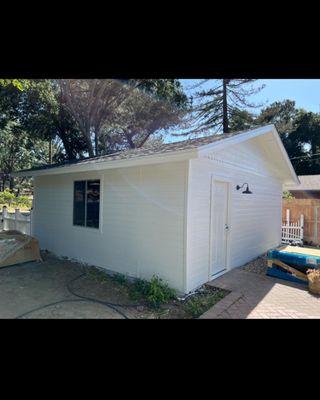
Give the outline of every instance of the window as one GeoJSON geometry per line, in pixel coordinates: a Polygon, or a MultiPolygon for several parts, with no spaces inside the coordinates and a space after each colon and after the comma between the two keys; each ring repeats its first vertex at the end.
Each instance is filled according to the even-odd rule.
{"type": "Polygon", "coordinates": [[[83,226],[95,228],[99,228],[99,220],[100,198],[100,180],[89,180],[85,181],[74,181],[74,191],[73,224],[79,226],[83,226]]]}

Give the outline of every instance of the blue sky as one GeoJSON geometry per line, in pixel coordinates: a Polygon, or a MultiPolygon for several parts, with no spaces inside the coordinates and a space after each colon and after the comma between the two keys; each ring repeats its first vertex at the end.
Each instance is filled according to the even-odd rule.
{"type": "MultiPolygon", "coordinates": [[[[265,87],[259,94],[250,97],[250,101],[257,103],[264,103],[267,105],[275,101],[279,101],[287,99],[295,100],[297,108],[303,108],[308,111],[320,112],[320,79],[262,79],[256,81],[255,86],[258,86],[264,83],[265,87]]],[[[187,88],[194,83],[200,82],[199,80],[191,79],[181,79],[182,84],[187,88]]]]}

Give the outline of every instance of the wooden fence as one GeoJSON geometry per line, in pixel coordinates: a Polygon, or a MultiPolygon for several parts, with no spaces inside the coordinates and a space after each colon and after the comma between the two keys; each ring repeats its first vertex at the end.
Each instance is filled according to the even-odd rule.
{"type": "Polygon", "coordinates": [[[288,200],[283,200],[282,212],[282,216],[283,224],[285,224],[287,217],[287,209],[290,213],[290,220],[293,222],[298,222],[303,214],[304,219],[303,234],[304,242],[308,244],[316,245],[320,245],[320,199],[292,199],[288,200]]]}
{"type": "Polygon", "coordinates": [[[290,216],[290,209],[286,209],[286,219],[282,224],[282,243],[302,245],[303,244],[304,236],[304,217],[301,213],[299,220],[297,221],[291,221],[290,216]]]}
{"type": "Polygon", "coordinates": [[[2,214],[0,211],[0,230],[16,230],[25,234],[31,235],[31,214],[22,212],[17,208],[14,213],[9,213],[5,205],[2,210],[2,214]]]}

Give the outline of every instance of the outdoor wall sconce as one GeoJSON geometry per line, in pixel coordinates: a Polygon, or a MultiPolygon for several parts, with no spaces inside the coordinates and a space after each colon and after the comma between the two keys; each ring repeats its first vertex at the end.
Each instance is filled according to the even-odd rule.
{"type": "Polygon", "coordinates": [[[248,183],[244,183],[244,184],[240,186],[238,184],[236,187],[237,190],[241,190],[239,189],[243,188],[244,185],[247,185],[246,189],[241,193],[246,194],[251,194],[253,193],[249,190],[249,186],[248,183]]]}

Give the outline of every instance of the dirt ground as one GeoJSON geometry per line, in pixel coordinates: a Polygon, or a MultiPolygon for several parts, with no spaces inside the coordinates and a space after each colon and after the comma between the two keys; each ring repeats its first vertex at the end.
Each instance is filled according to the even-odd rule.
{"type": "MultiPolygon", "coordinates": [[[[177,318],[182,319],[195,317],[186,306],[186,301],[173,300],[157,309],[150,308],[143,300],[135,301],[130,298],[129,291],[127,287],[110,276],[94,267],[85,266],[67,259],[60,259],[49,253],[42,253],[43,262],[32,262],[0,269],[0,318],[62,318],[67,319],[72,318],[107,319],[168,319],[177,318]]],[[[210,288],[206,290],[216,290],[210,288]]]]}

